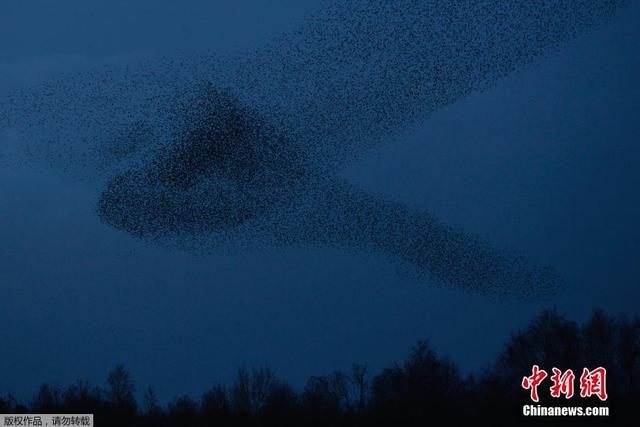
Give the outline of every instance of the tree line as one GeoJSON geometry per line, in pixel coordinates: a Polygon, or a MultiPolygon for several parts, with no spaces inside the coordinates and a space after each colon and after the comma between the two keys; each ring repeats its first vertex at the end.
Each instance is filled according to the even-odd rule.
{"type": "Polygon", "coordinates": [[[104,386],[96,386],[80,379],[66,388],[44,383],[28,402],[18,402],[12,395],[0,397],[0,413],[93,413],[96,426],[185,426],[355,426],[454,425],[488,420],[493,425],[518,425],[539,424],[550,419],[523,417],[522,406],[530,403],[529,392],[521,386],[523,377],[531,374],[532,365],[538,365],[550,372],[552,368],[571,369],[579,375],[583,368],[606,367],[608,400],[603,402],[594,397],[553,398],[548,394],[549,382],[540,384],[540,406],[609,406],[611,415],[605,419],[590,419],[553,418],[554,425],[591,422],[601,425],[628,425],[639,418],[633,405],[640,401],[640,320],[610,316],[597,310],[581,325],[550,309],[538,315],[523,330],[513,333],[494,362],[479,372],[463,375],[452,360],[437,355],[425,341],[418,342],[411,350],[404,362],[394,364],[373,375],[365,364],[354,364],[350,370],[310,377],[303,389],[297,390],[282,380],[267,366],[252,368],[240,367],[232,384],[216,384],[197,398],[186,395],[177,397],[167,405],[160,405],[153,388],[143,389],[140,402],[136,398],[136,389],[130,373],[120,364],[108,374],[104,386]]]}

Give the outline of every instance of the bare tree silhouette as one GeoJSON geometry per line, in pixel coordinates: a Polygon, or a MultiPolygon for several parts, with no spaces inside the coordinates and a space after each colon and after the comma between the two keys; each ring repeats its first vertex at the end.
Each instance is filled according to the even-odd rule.
{"type": "MultiPolygon", "coordinates": [[[[597,311],[581,325],[567,319],[556,311],[548,310],[535,317],[523,330],[513,333],[494,363],[481,372],[463,377],[454,363],[446,357],[441,357],[424,341],[417,342],[404,363],[396,363],[371,378],[365,364],[354,364],[348,374],[339,370],[326,375],[310,377],[301,393],[277,377],[268,365],[253,369],[241,366],[232,385],[215,384],[197,401],[187,395],[176,398],[163,408],[152,388],[146,388],[142,395],[142,410],[138,411],[133,380],[123,365],[117,365],[108,375],[105,389],[93,386],[86,380],[79,380],[65,389],[45,383],[36,392],[28,406],[23,404],[10,395],[0,397],[0,413],[93,413],[100,425],[157,427],[180,426],[359,426],[424,426],[443,416],[453,425],[489,420],[492,425],[528,425],[522,414],[522,405],[529,402],[528,392],[519,385],[534,363],[548,370],[554,367],[580,372],[581,368],[607,367],[609,398],[606,403],[611,409],[610,422],[622,426],[635,416],[634,409],[640,395],[640,320],[613,316],[597,311]]],[[[556,399],[552,405],[590,405],[591,397],[578,402],[556,399]]],[[[551,403],[549,393],[541,393],[541,403],[551,403]]]]}

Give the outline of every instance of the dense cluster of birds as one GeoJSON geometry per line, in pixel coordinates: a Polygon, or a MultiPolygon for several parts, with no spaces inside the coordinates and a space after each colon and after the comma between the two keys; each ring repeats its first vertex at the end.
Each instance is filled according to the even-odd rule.
{"type": "Polygon", "coordinates": [[[538,294],[556,286],[556,277],[547,269],[530,265],[526,260],[504,254],[468,232],[450,227],[428,213],[364,192],[336,176],[336,169],[377,145],[397,138],[416,121],[472,92],[486,89],[502,78],[614,14],[625,2],[620,0],[414,1],[369,1],[347,2],[329,1],[298,29],[252,51],[223,56],[203,53],[99,67],[88,72],[63,74],[54,80],[10,93],[0,104],[0,125],[20,133],[25,157],[98,182],[102,188],[95,211],[104,223],[141,238],[188,247],[218,245],[229,240],[280,245],[323,245],[377,251],[402,262],[408,268],[442,283],[480,292],[538,294]]]}

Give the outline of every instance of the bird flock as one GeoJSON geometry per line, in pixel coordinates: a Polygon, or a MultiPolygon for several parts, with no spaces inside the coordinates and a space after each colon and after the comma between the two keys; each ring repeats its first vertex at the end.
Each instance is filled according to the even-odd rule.
{"type": "Polygon", "coordinates": [[[328,1],[294,31],[280,36],[252,50],[226,55],[202,52],[96,67],[88,71],[63,74],[39,84],[14,91],[0,99],[0,129],[10,129],[19,135],[25,159],[98,183],[96,214],[105,225],[148,241],[188,248],[219,247],[234,240],[253,245],[326,246],[382,253],[430,282],[488,294],[540,295],[553,290],[559,282],[551,269],[534,265],[523,258],[503,253],[470,232],[452,227],[433,215],[364,191],[338,177],[336,171],[376,146],[398,140],[408,128],[431,113],[474,92],[488,89],[502,78],[560,47],[568,40],[606,21],[625,5],[622,0],[554,0],[400,1],[390,2],[369,0],[350,2],[328,1]]]}

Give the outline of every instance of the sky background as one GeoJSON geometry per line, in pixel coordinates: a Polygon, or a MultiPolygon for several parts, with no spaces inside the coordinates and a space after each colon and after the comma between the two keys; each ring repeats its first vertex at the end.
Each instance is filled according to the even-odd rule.
{"type": "MultiPolygon", "coordinates": [[[[79,377],[101,384],[114,364],[125,363],[140,390],[153,385],[162,401],[184,393],[198,396],[215,381],[231,381],[240,365],[270,364],[281,377],[300,388],[309,376],[347,368],[354,362],[367,362],[373,372],[403,359],[416,340],[425,339],[441,354],[450,356],[466,372],[484,367],[500,351],[509,334],[522,327],[543,308],[555,308],[575,320],[583,320],[597,307],[614,314],[638,315],[640,264],[640,167],[640,83],[640,4],[634,2],[606,25],[576,39],[482,93],[476,93],[425,118],[402,135],[339,172],[364,188],[421,209],[429,209],[441,218],[556,269],[564,280],[562,291],[551,299],[530,301],[482,296],[406,280],[389,260],[378,255],[317,248],[197,254],[150,245],[100,223],[93,210],[100,188],[35,165],[11,161],[16,142],[10,133],[0,134],[0,392],[27,399],[43,381],[67,385],[79,377]]],[[[115,58],[166,55],[185,50],[231,51],[249,48],[294,27],[319,5],[313,2],[193,1],[182,7],[170,1],[71,1],[9,1],[0,3],[0,96],[18,86],[52,78],[62,71],[82,69],[115,58]]]]}

